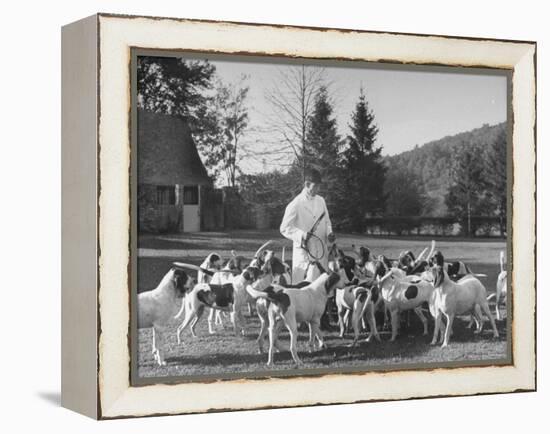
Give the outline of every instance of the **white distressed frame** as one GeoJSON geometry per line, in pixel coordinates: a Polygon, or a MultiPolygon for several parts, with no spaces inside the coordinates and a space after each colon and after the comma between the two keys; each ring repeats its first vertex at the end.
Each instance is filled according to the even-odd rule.
{"type": "Polygon", "coordinates": [[[226,409],[244,409],[382,400],[534,390],[536,386],[535,323],[535,43],[350,31],[134,17],[99,15],[99,225],[99,282],[98,295],[100,324],[99,339],[98,417],[105,418],[159,414],[176,414],[226,409]],[[373,61],[489,67],[513,69],[513,179],[522,181],[513,184],[513,247],[512,285],[514,293],[512,334],[513,338],[513,366],[486,367],[338,374],[291,379],[243,380],[130,387],[128,338],[129,310],[128,271],[129,257],[130,195],[128,178],[130,161],[129,109],[130,105],[130,47],[233,53],[273,54],[311,58],[343,58],[373,61]]]}

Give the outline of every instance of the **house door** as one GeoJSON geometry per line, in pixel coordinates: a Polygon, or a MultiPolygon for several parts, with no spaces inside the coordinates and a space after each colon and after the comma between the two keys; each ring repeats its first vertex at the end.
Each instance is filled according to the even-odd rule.
{"type": "Polygon", "coordinates": [[[200,231],[200,215],[199,192],[199,186],[184,186],[183,191],[183,228],[184,232],[196,232],[200,231]]]}

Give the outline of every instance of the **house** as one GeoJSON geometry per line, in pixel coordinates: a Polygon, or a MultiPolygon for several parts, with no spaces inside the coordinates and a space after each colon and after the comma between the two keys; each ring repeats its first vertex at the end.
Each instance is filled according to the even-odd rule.
{"type": "Polygon", "coordinates": [[[181,117],[138,110],[137,123],[138,220],[140,232],[195,232],[201,230],[201,213],[202,209],[201,198],[207,190],[212,189],[212,182],[200,158],[187,123],[181,117]]]}

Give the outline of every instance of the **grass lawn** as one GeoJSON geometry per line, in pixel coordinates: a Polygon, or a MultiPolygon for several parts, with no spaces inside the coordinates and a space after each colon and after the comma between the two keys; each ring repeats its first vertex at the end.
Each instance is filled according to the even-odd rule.
{"type": "MultiPolygon", "coordinates": [[[[403,314],[400,335],[396,342],[388,342],[389,336],[383,333],[383,342],[362,343],[354,349],[346,348],[352,337],[339,338],[336,326],[324,336],[329,349],[308,353],[306,348],[307,328],[299,332],[298,351],[307,368],[366,368],[395,367],[399,365],[465,361],[475,361],[504,359],[507,354],[507,328],[506,319],[497,323],[501,337],[493,340],[489,322],[485,323],[484,331],[479,337],[466,327],[468,318],[456,318],[449,348],[443,349],[429,345],[433,325],[430,322],[430,336],[422,336],[421,322],[413,315],[403,314]]],[[[256,339],[259,329],[259,322],[256,316],[246,317],[247,329],[245,337],[235,337],[228,320],[224,322],[224,328],[211,337],[208,333],[205,313],[196,327],[198,338],[193,338],[187,329],[182,335],[182,344],[177,346],[175,332],[176,322],[167,329],[165,350],[167,366],[158,368],[151,354],[151,329],[139,330],[138,341],[139,347],[138,367],[140,377],[216,375],[226,373],[265,372],[267,355],[259,354],[256,339]]],[[[176,259],[199,265],[212,250],[227,258],[232,249],[249,258],[263,242],[269,239],[276,240],[276,250],[286,246],[287,258],[291,258],[291,243],[281,237],[277,231],[235,231],[226,232],[167,235],[141,235],[138,244],[138,292],[154,288],[176,259]]],[[[437,239],[437,246],[448,260],[460,259],[467,263],[474,272],[487,274],[488,278],[481,278],[489,293],[494,291],[499,268],[499,252],[507,248],[504,240],[458,240],[452,239],[437,239]]],[[[417,253],[430,244],[430,238],[383,238],[339,234],[337,242],[343,250],[349,252],[352,244],[367,246],[373,253],[395,258],[401,250],[409,249],[417,253]]],[[[275,370],[287,370],[294,367],[289,351],[275,354],[275,370]]],[[[281,340],[288,343],[288,334],[284,331],[281,340]]]]}

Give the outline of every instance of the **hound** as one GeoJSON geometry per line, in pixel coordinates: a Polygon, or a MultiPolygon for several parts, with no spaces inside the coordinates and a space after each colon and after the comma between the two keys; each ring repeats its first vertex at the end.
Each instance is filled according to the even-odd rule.
{"type": "MultiPolygon", "coordinates": [[[[190,264],[180,264],[191,269],[197,270],[198,276],[205,275],[210,276],[208,281],[198,282],[201,283],[208,283],[215,286],[226,286],[232,283],[238,275],[242,273],[246,260],[243,256],[237,255],[233,249],[231,253],[232,256],[221,270],[209,270],[202,266],[198,267],[190,264]]],[[[246,303],[247,295],[244,289],[235,294],[235,303],[233,303],[233,310],[214,308],[210,308],[208,319],[208,329],[210,334],[216,333],[212,324],[222,325],[222,320],[221,313],[224,312],[229,314],[231,322],[235,328],[238,323],[241,334],[245,329],[241,326],[245,323],[242,314],[242,308],[246,303]],[[245,300],[242,300],[243,296],[245,300]]],[[[259,268],[263,262],[264,251],[273,241],[269,240],[260,247],[256,252],[253,259],[248,267],[259,268]]],[[[202,314],[197,316],[190,325],[192,336],[196,338],[195,327],[202,314]]],[[[181,307],[189,306],[188,302],[181,307]]],[[[236,288],[241,288],[238,284],[236,288]]]]}
{"type": "Polygon", "coordinates": [[[371,252],[369,248],[364,246],[356,247],[353,243],[352,246],[353,251],[357,257],[357,264],[356,275],[364,277],[368,277],[372,278],[376,272],[376,261],[371,252]]]}
{"type": "Polygon", "coordinates": [[[359,285],[355,285],[337,289],[335,298],[338,311],[338,315],[340,331],[339,335],[342,339],[351,313],[352,317],[352,325],[354,332],[354,340],[350,346],[355,346],[359,339],[360,328],[360,324],[365,312],[367,315],[367,319],[370,328],[370,332],[366,342],[370,342],[374,336],[379,342],[380,340],[376,325],[376,320],[374,314],[374,306],[378,300],[379,296],[379,292],[375,282],[370,283],[364,282],[359,285]]]}
{"type": "Polygon", "coordinates": [[[423,334],[428,335],[428,322],[422,311],[422,304],[431,300],[434,289],[434,287],[431,283],[416,276],[405,276],[403,270],[392,268],[379,281],[379,285],[384,303],[385,307],[390,313],[392,329],[392,333],[390,341],[394,341],[397,336],[399,328],[399,316],[400,312],[413,309],[422,322],[424,329],[423,334]]]}
{"type": "MultiPolygon", "coordinates": [[[[381,277],[389,270],[393,268],[395,277],[401,277],[405,275],[407,271],[402,266],[403,262],[401,258],[406,257],[408,267],[409,265],[412,271],[421,260],[427,249],[424,249],[419,255],[417,259],[414,259],[414,255],[410,251],[405,255],[401,254],[399,260],[391,261],[384,255],[379,255],[378,259],[374,259],[368,248],[363,246],[358,248],[352,245],[353,250],[359,258],[358,264],[361,269],[360,273],[364,276],[371,279],[381,277]]],[[[367,310],[367,319],[371,328],[376,326],[376,321],[373,314],[377,311],[382,311],[384,320],[383,329],[385,330],[389,328],[390,318],[389,311],[384,298],[373,294],[373,306],[368,305],[364,306],[367,310]]],[[[379,342],[380,340],[378,332],[375,328],[374,336],[379,342]]],[[[371,330],[371,334],[367,340],[368,343],[372,339],[373,333],[371,330]]]]}
{"type": "MultiPolygon", "coordinates": [[[[405,271],[407,275],[419,274],[425,271],[428,265],[427,261],[422,259],[427,249],[424,249],[416,258],[411,250],[401,252],[397,260],[399,268],[405,271]]],[[[435,244],[436,243],[432,242],[432,254],[435,244]]]]}
{"type": "MultiPolygon", "coordinates": [[[[468,275],[471,275],[475,277],[487,277],[487,275],[482,273],[475,273],[471,270],[467,264],[461,261],[456,261],[452,262],[444,262],[442,266],[447,273],[450,279],[455,282],[468,275]]],[[[435,254],[432,253],[435,251],[435,241],[432,241],[432,248],[431,252],[428,256],[426,271],[427,269],[435,265],[435,254]]]]}
{"type": "Polygon", "coordinates": [[[277,320],[280,319],[287,328],[290,335],[290,350],[294,361],[298,366],[303,364],[298,356],[296,348],[298,334],[297,329],[298,324],[302,322],[308,323],[310,332],[308,346],[312,351],[316,338],[321,349],[325,347],[320,328],[320,319],[325,309],[327,300],[335,289],[345,285],[345,279],[342,272],[324,273],[313,282],[303,288],[285,288],[275,285],[267,287],[265,292],[257,291],[250,287],[246,288],[253,297],[261,297],[269,300],[268,314],[269,322],[269,352],[267,366],[273,366],[273,354],[278,331],[277,320]]]}
{"type": "MultiPolygon", "coordinates": [[[[375,306],[379,298],[378,290],[373,277],[365,279],[360,282],[356,275],[364,275],[361,271],[357,272],[359,265],[363,266],[368,262],[372,262],[373,275],[374,277],[381,267],[385,268],[384,264],[378,261],[370,261],[370,251],[366,247],[361,247],[357,250],[353,249],[359,258],[357,263],[354,258],[347,256],[340,250],[337,251],[338,266],[345,271],[348,281],[351,281],[352,285],[337,289],[335,298],[338,314],[338,319],[340,330],[339,336],[342,338],[349,321],[350,313],[352,316],[352,325],[354,332],[354,340],[351,346],[354,346],[358,341],[360,329],[360,321],[363,322],[364,315],[366,312],[370,330],[370,334],[366,341],[370,342],[373,336],[380,341],[376,325],[376,321],[374,316],[375,306]]],[[[364,322],[362,327],[366,328],[364,322]]]]}
{"type": "MultiPolygon", "coordinates": [[[[273,252],[268,252],[263,269],[263,275],[259,278],[247,288],[248,293],[251,298],[256,300],[256,309],[257,315],[260,321],[260,331],[257,340],[259,353],[264,354],[264,348],[263,344],[268,333],[268,312],[269,300],[265,298],[254,295],[259,291],[264,291],[270,286],[274,284],[286,288],[302,288],[309,285],[312,282],[304,281],[294,285],[286,284],[285,275],[288,271],[286,264],[273,255],[273,252]]],[[[275,339],[274,346],[281,352],[282,348],[279,344],[277,339],[275,339]]],[[[315,267],[323,267],[319,265],[315,267]]]]}
{"type": "Polygon", "coordinates": [[[152,328],[152,353],[159,366],[164,366],[166,363],[164,359],[162,348],[163,338],[163,328],[170,323],[178,309],[180,303],[186,292],[192,290],[194,283],[193,279],[182,270],[173,266],[163,278],[156,288],[152,290],[138,294],[138,313],[137,317],[138,323],[138,329],[143,328],[152,328]]]}
{"type": "Polygon", "coordinates": [[[254,267],[247,267],[244,271],[231,282],[219,285],[211,283],[209,284],[197,284],[187,296],[185,302],[185,309],[182,308],[175,318],[179,318],[184,310],[186,314],[184,319],[177,330],[177,343],[181,343],[180,334],[189,325],[197,322],[201,317],[205,307],[213,308],[231,313],[231,321],[233,325],[236,336],[243,335],[244,330],[242,314],[241,311],[246,291],[245,287],[256,280],[259,276],[260,270],[254,267]]]}
{"type": "Polygon", "coordinates": [[[212,275],[203,270],[209,270],[215,273],[221,269],[221,265],[222,259],[218,254],[214,253],[210,253],[205,259],[201,265],[200,264],[200,269],[197,274],[197,283],[210,283],[212,275]]]}
{"type": "Polygon", "coordinates": [[[503,251],[500,251],[500,272],[497,278],[496,288],[496,292],[488,296],[487,300],[489,300],[495,296],[495,311],[496,319],[500,321],[501,317],[499,307],[500,302],[503,301],[506,303],[507,293],[507,272],[504,264],[505,256],[503,251]]]}
{"type": "Polygon", "coordinates": [[[452,281],[444,267],[444,258],[441,252],[435,252],[433,259],[433,265],[431,271],[433,276],[434,288],[433,296],[430,302],[430,310],[435,319],[435,324],[433,338],[431,344],[436,345],[441,330],[441,337],[442,347],[447,347],[452,331],[452,327],[455,316],[468,313],[474,315],[478,321],[478,327],[475,333],[481,333],[483,326],[483,320],[481,311],[487,315],[491,323],[494,337],[498,338],[499,334],[493,317],[488,306],[486,290],[482,283],[474,275],[469,275],[464,277],[457,282],[452,281]],[[445,316],[447,322],[444,336],[441,328],[442,316],[445,316]]]}
{"type": "MultiPolygon", "coordinates": [[[[197,274],[197,283],[210,283],[213,275],[206,271],[211,271],[215,273],[221,269],[221,265],[222,259],[217,253],[210,253],[201,264],[197,274]]],[[[216,325],[222,325],[222,321],[219,310],[210,309],[208,320],[208,329],[210,334],[215,334],[212,323],[216,325]]],[[[196,337],[195,331],[196,321],[190,325],[191,332],[193,337],[196,337]]],[[[220,280],[222,275],[221,273],[217,275],[220,280]]],[[[229,276],[234,277],[230,273],[229,276]]]]}

